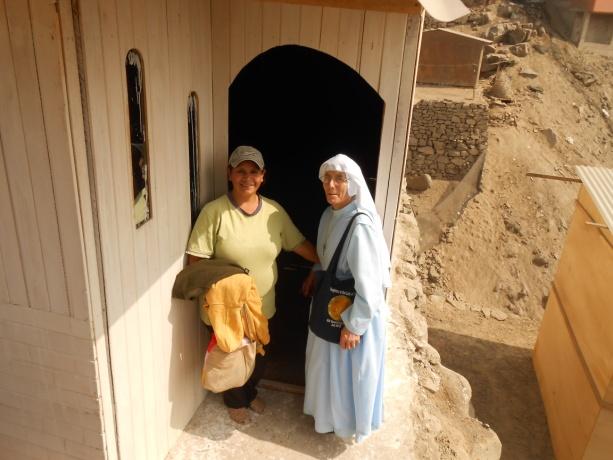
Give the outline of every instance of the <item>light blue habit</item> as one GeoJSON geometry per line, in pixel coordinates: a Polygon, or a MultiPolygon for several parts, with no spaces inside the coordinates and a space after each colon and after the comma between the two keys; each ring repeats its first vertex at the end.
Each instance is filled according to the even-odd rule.
{"type": "MultiPolygon", "coordinates": [[[[353,275],[357,294],[353,303],[342,315],[343,322],[350,331],[361,336],[360,344],[352,350],[342,350],[339,345],[320,339],[309,330],[306,353],[304,413],[315,418],[315,430],[320,433],[333,432],[344,439],[355,435],[358,443],[380,426],[383,420],[383,390],[387,308],[385,304],[383,282],[383,268],[377,253],[376,233],[373,221],[369,215],[360,215],[355,220],[340,257],[337,272],[338,279],[345,279],[353,275]]],[[[327,267],[342,235],[352,215],[357,212],[357,205],[353,202],[338,211],[327,207],[321,218],[318,231],[317,250],[323,269],[327,267]]]]}

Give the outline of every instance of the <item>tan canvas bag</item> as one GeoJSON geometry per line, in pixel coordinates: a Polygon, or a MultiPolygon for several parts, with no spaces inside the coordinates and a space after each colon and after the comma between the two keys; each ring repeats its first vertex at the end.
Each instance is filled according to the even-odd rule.
{"type": "MultiPolygon", "coordinates": [[[[243,386],[247,381],[253,372],[255,365],[257,343],[255,340],[247,339],[250,342],[231,352],[224,352],[216,345],[210,352],[206,353],[201,375],[201,383],[204,388],[215,393],[223,392],[229,389],[243,386]]],[[[253,331],[251,322],[245,312],[247,306],[243,306],[241,312],[244,323],[248,327],[250,332],[253,331]]],[[[249,336],[255,337],[254,333],[248,333],[249,336]]]]}

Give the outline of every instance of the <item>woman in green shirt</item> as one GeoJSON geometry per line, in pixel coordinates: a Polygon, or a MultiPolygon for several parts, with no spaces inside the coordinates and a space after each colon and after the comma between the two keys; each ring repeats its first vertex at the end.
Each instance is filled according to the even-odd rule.
{"type": "MultiPolygon", "coordinates": [[[[225,258],[248,269],[255,282],[262,299],[262,311],[269,320],[275,314],[275,284],[277,280],[277,268],[275,260],[281,250],[292,251],[315,264],[319,260],[314,247],[298,230],[284,209],[276,201],[260,196],[258,191],[264,180],[265,173],[263,157],[258,150],[250,146],[240,146],[233,151],[229,158],[228,177],[232,185],[231,191],[204,206],[194,226],[187,247],[188,263],[204,258],[225,258]]],[[[263,372],[262,359],[258,357],[253,375],[243,387],[231,389],[222,394],[231,419],[239,423],[246,423],[250,419],[248,408],[260,413],[264,410],[264,402],[257,397],[256,385],[263,372]]]]}

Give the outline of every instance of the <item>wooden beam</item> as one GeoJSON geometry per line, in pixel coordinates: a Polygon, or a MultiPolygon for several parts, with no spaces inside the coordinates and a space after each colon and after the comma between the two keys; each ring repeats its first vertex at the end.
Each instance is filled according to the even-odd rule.
{"type": "Polygon", "coordinates": [[[321,6],[330,7],[352,9],[369,10],[404,13],[416,15],[421,13],[422,7],[417,0],[265,0],[271,2],[276,2],[296,4],[321,6]]]}
{"type": "Polygon", "coordinates": [[[304,386],[296,385],[278,381],[265,379],[261,379],[258,384],[259,387],[270,390],[276,391],[280,391],[295,394],[304,395],[304,386]]]}
{"type": "Polygon", "coordinates": [[[537,173],[527,172],[526,176],[546,179],[563,181],[570,182],[582,183],[581,179],[577,178],[561,176],[550,175],[537,173]]]}

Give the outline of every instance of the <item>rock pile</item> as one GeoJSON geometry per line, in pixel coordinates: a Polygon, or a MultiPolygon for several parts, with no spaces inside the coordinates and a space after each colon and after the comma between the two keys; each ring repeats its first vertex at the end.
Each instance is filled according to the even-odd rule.
{"type": "MultiPolygon", "coordinates": [[[[532,23],[509,22],[492,25],[484,35],[487,39],[492,40],[493,44],[485,47],[484,52],[481,69],[481,73],[488,73],[509,66],[515,65],[518,61],[515,57],[523,58],[529,55],[532,49],[529,43],[532,38],[545,32],[538,28],[532,23]]],[[[538,44],[532,46],[539,52],[543,54],[547,53],[547,48],[538,44]]]]}
{"type": "Polygon", "coordinates": [[[486,152],[487,148],[488,106],[484,103],[472,103],[454,102],[446,100],[422,100],[413,108],[413,119],[411,125],[411,134],[409,143],[410,157],[407,163],[407,176],[417,176],[421,174],[428,174],[434,179],[461,179],[481,153],[486,152]]]}
{"type": "Polygon", "coordinates": [[[412,423],[415,428],[415,455],[410,458],[442,458],[441,453],[451,451],[457,454],[452,458],[467,459],[498,460],[501,454],[501,444],[496,434],[487,426],[475,419],[470,402],[472,394],[470,383],[461,375],[445,367],[437,350],[428,343],[428,324],[421,311],[429,300],[423,290],[421,281],[423,268],[418,268],[416,262],[419,245],[419,228],[406,194],[401,199],[396,238],[399,242],[394,249],[394,277],[391,291],[388,296],[391,309],[391,322],[404,326],[406,346],[412,358],[410,373],[418,378],[410,384],[418,388],[404,388],[408,392],[414,392],[415,396],[411,410],[412,423]]]}

